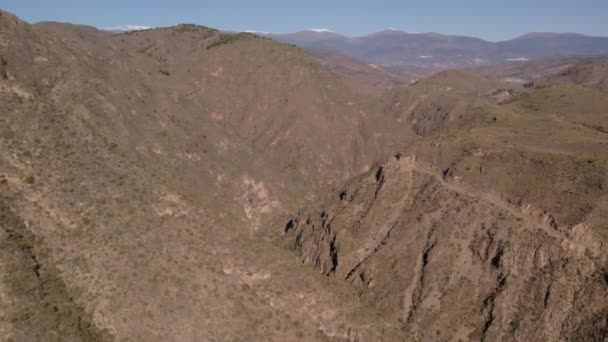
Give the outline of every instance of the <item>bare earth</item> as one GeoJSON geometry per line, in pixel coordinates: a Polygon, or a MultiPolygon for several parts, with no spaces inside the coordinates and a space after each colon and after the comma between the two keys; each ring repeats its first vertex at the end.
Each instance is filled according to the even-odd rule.
{"type": "MultiPolygon", "coordinates": [[[[58,23],[27,24],[8,12],[0,12],[0,341],[336,341],[605,341],[608,335],[608,97],[605,92],[606,67],[597,61],[574,65],[567,74],[553,74],[525,91],[496,76],[492,79],[467,71],[445,71],[404,86],[389,80],[410,83],[413,73],[369,67],[350,60],[341,72],[303,50],[250,34],[227,35],[206,27],[186,25],[113,35],[90,27],[58,23]]],[[[417,69],[416,80],[428,74],[417,69]]]]}

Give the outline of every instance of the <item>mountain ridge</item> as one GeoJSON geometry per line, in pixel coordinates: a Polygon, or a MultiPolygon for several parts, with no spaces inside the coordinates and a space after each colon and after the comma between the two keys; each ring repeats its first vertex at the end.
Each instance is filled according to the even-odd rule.
{"type": "Polygon", "coordinates": [[[517,88],[469,70],[446,70],[408,85],[386,87],[383,77],[400,78],[397,69],[320,55],[250,33],[229,33],[193,24],[115,34],[63,23],[28,24],[0,11],[0,338],[18,341],[156,341],[179,340],[315,341],[494,340],[603,340],[607,338],[608,244],[608,155],[607,94],[599,91],[605,66],[590,63],[540,85],[517,88]],[[371,86],[373,95],[353,86],[359,76],[371,86]]]}
{"type": "Polygon", "coordinates": [[[412,33],[396,30],[386,30],[367,35],[355,37],[336,35],[329,37],[318,35],[311,31],[305,33],[305,40],[302,33],[286,34],[267,34],[270,38],[304,47],[333,49],[355,58],[371,63],[389,66],[433,66],[441,68],[489,65],[511,61],[540,59],[560,55],[587,55],[608,54],[608,37],[599,37],[570,33],[531,33],[509,40],[493,42],[474,37],[458,35],[447,35],[435,33],[412,33]]]}
{"type": "Polygon", "coordinates": [[[336,338],[397,339],[401,332],[384,323],[351,296],[351,290],[308,271],[291,253],[267,241],[264,235],[273,235],[271,220],[281,218],[307,201],[314,201],[318,191],[359,172],[415,137],[406,123],[400,123],[382,113],[380,102],[356,93],[300,49],[250,34],[227,34],[192,24],[108,36],[80,26],[50,23],[30,25],[0,11],[0,193],[0,245],[0,269],[20,270],[0,279],[1,307],[0,336],[20,340],[62,340],[79,337],[100,340],[205,340],[209,338],[286,341],[284,340],[336,338]],[[349,303],[338,311],[328,309],[349,303]]]}

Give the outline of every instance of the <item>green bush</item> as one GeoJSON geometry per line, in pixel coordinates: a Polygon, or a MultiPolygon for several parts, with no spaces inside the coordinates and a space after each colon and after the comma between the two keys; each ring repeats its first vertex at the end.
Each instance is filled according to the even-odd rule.
{"type": "Polygon", "coordinates": [[[35,182],[35,177],[31,175],[28,176],[24,178],[24,182],[28,184],[34,184],[35,182]]]}
{"type": "Polygon", "coordinates": [[[195,32],[205,30],[213,31],[214,32],[218,32],[218,30],[210,28],[205,26],[194,24],[178,24],[178,25],[174,27],[174,30],[181,33],[186,32],[195,32]]]}
{"type": "Polygon", "coordinates": [[[207,49],[211,49],[222,45],[231,43],[245,37],[252,37],[256,35],[254,35],[249,33],[227,34],[222,34],[224,33],[220,34],[219,39],[208,46],[207,49]]]}

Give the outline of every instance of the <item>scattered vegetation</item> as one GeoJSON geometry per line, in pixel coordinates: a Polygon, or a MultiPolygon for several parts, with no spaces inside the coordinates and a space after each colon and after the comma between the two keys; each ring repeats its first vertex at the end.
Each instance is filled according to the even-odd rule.
{"type": "Polygon", "coordinates": [[[249,37],[255,37],[255,35],[248,33],[239,33],[237,34],[220,34],[219,39],[208,46],[207,49],[211,49],[225,44],[229,44],[242,38],[249,37]]]}
{"type": "Polygon", "coordinates": [[[178,24],[178,25],[174,27],[174,30],[181,33],[186,32],[195,32],[199,31],[206,30],[214,32],[219,32],[218,30],[210,28],[205,26],[193,24],[189,24],[185,23],[186,24],[178,24]]]}
{"type": "Polygon", "coordinates": [[[137,50],[138,53],[142,53],[149,54],[149,51],[156,46],[156,42],[153,42],[148,45],[144,46],[144,47],[137,50]]]}
{"type": "Polygon", "coordinates": [[[35,182],[35,177],[33,175],[29,175],[24,178],[24,182],[28,184],[34,184],[35,182]]]}

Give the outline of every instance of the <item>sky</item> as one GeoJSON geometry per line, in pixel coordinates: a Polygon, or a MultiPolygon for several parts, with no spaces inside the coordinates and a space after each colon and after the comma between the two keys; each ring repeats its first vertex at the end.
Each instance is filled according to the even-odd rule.
{"type": "Polygon", "coordinates": [[[511,39],[529,32],[573,32],[608,37],[608,0],[424,0],[420,1],[398,0],[299,0],[258,0],[254,1],[218,0],[173,0],[169,1],[151,0],[0,0],[0,9],[6,10],[31,23],[42,21],[58,21],[89,25],[102,28],[130,25],[155,27],[170,26],[180,23],[193,23],[226,30],[247,30],[284,33],[313,28],[325,28],[350,36],[356,36],[391,28],[396,28],[411,32],[434,32],[475,36],[494,41],[511,39]]]}

